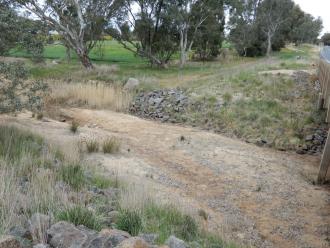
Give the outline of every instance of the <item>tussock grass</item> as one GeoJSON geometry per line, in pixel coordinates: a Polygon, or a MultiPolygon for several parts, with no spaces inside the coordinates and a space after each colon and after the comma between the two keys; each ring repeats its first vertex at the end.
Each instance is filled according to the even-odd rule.
{"type": "Polygon", "coordinates": [[[49,83],[52,91],[48,100],[47,99],[48,105],[53,105],[53,104],[69,106],[84,106],[94,108],[109,109],[109,110],[126,112],[128,109],[132,99],[131,92],[123,91],[120,86],[118,86],[95,82],[95,83],[69,83],[54,81],[49,83]]]}
{"type": "Polygon", "coordinates": [[[137,236],[142,229],[143,228],[142,223],[142,219],[141,215],[138,211],[134,210],[124,209],[121,211],[116,224],[117,224],[117,228],[126,231],[132,235],[135,236],[137,236]]]}
{"type": "Polygon", "coordinates": [[[91,184],[96,187],[102,189],[106,189],[112,187],[118,188],[119,187],[119,183],[118,178],[115,178],[115,179],[105,176],[97,174],[94,174],[92,178],[91,179],[91,184]]]}
{"type": "Polygon", "coordinates": [[[82,189],[82,188],[86,183],[84,172],[84,171],[81,165],[79,164],[69,164],[61,166],[58,172],[59,176],[60,179],[69,185],[75,190],[77,191],[82,189]]]}
{"type": "Polygon", "coordinates": [[[86,140],[86,144],[87,152],[89,153],[98,152],[99,148],[99,144],[98,141],[97,141],[93,139],[89,139],[91,140],[86,140]]]}
{"type": "Polygon", "coordinates": [[[103,142],[102,147],[104,153],[108,153],[112,154],[114,153],[118,153],[120,149],[120,142],[117,138],[113,137],[107,139],[103,142]]]}
{"type": "Polygon", "coordinates": [[[75,205],[77,206],[70,207],[64,210],[60,211],[56,214],[56,219],[59,221],[65,221],[70,222],[76,225],[82,225],[88,228],[99,231],[101,230],[102,226],[101,222],[100,217],[95,214],[95,213],[88,209],[83,206],[75,205]]]}
{"type": "Polygon", "coordinates": [[[205,248],[214,247],[233,248],[237,246],[228,243],[219,238],[219,236],[210,233],[200,228],[199,223],[195,218],[188,214],[180,207],[168,202],[156,201],[149,189],[138,185],[130,185],[123,189],[120,195],[118,204],[120,210],[120,214],[116,223],[116,227],[126,231],[134,235],[141,233],[155,233],[159,235],[158,239],[155,241],[159,244],[163,244],[171,234],[186,241],[194,247],[201,247],[205,248]]]}
{"type": "Polygon", "coordinates": [[[72,133],[76,133],[78,131],[79,123],[75,120],[74,119],[71,123],[70,130],[72,133]]]}
{"type": "MultiPolygon", "coordinates": [[[[6,233],[12,226],[23,224],[32,213],[38,212],[47,214],[64,205],[67,203],[66,193],[55,189],[56,179],[56,172],[50,166],[54,160],[58,158],[58,154],[52,151],[43,141],[41,137],[32,134],[26,131],[23,131],[13,127],[4,126],[0,126],[0,219],[0,234],[6,233]]],[[[43,235],[38,236],[43,237],[43,235]]]]}

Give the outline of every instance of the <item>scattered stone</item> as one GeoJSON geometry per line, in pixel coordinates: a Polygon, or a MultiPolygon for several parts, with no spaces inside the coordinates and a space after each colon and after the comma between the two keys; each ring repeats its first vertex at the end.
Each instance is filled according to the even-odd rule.
{"type": "Polygon", "coordinates": [[[138,79],[133,78],[129,78],[124,86],[124,90],[132,90],[138,87],[140,83],[138,79]]]}
{"type": "Polygon", "coordinates": [[[117,245],[130,237],[130,236],[127,232],[111,229],[104,229],[99,233],[95,231],[89,229],[83,226],[74,226],[73,224],[63,221],[61,221],[51,226],[51,228],[47,231],[49,243],[51,247],[58,247],[91,248],[107,248],[116,247],[117,245]]]}
{"type": "Polygon", "coordinates": [[[51,247],[47,244],[36,244],[38,245],[34,245],[33,248],[49,248],[51,247]]]}
{"type": "Polygon", "coordinates": [[[108,213],[108,216],[111,222],[111,223],[115,223],[118,219],[118,217],[120,213],[117,211],[112,211],[108,213]]]}
{"type": "Polygon", "coordinates": [[[172,235],[171,235],[166,242],[166,245],[170,246],[168,247],[171,248],[188,248],[188,246],[183,240],[179,239],[176,237],[172,235]]]}
{"type": "Polygon", "coordinates": [[[23,239],[25,239],[32,240],[32,236],[30,230],[21,226],[15,226],[11,228],[9,232],[9,235],[23,239]]]}
{"type": "Polygon", "coordinates": [[[174,123],[179,121],[177,119],[180,113],[184,113],[186,110],[189,104],[188,98],[182,90],[176,89],[163,89],[161,90],[155,90],[151,92],[147,92],[143,93],[137,95],[133,103],[130,107],[130,112],[136,115],[141,117],[155,119],[159,120],[163,122],[172,122],[174,123]]]}
{"type": "Polygon", "coordinates": [[[149,244],[153,245],[153,243],[154,245],[159,236],[160,235],[156,234],[150,233],[152,234],[140,234],[139,237],[143,239],[143,240],[149,244]]]}
{"type": "Polygon", "coordinates": [[[139,237],[132,237],[128,239],[127,239],[120,243],[117,247],[120,248],[149,248],[148,244],[141,238],[139,237]]]}
{"type": "Polygon", "coordinates": [[[111,241],[111,243],[115,246],[116,246],[120,243],[126,239],[130,238],[131,236],[130,234],[124,231],[115,229],[102,229],[100,233],[101,235],[105,235],[108,236],[111,241]]]}
{"type": "Polygon", "coordinates": [[[310,134],[308,134],[305,138],[306,145],[299,147],[296,152],[299,154],[317,154],[322,153],[323,149],[324,146],[327,138],[328,132],[327,128],[321,128],[317,129],[313,129],[309,130],[310,134]]]}
{"type": "Polygon", "coordinates": [[[19,241],[13,236],[9,235],[4,236],[0,237],[0,248],[22,248],[22,246],[21,246],[19,241]]]}

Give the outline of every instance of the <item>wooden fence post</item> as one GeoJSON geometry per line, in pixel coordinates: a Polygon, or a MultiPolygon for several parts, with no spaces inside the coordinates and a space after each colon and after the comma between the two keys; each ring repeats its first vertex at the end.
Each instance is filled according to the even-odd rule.
{"type": "Polygon", "coordinates": [[[323,109],[324,104],[324,100],[323,95],[322,93],[319,93],[317,105],[317,109],[319,110],[323,109]]]}
{"type": "Polygon", "coordinates": [[[330,163],[330,131],[329,129],[328,135],[325,146],[323,152],[321,161],[319,171],[317,182],[319,184],[325,183],[324,182],[326,178],[330,163]]]}

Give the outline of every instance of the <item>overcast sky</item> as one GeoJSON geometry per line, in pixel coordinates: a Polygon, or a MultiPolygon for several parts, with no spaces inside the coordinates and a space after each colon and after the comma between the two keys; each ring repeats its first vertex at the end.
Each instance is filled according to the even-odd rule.
{"type": "Polygon", "coordinates": [[[324,28],[322,33],[329,32],[330,32],[330,0],[293,0],[298,4],[299,4],[302,9],[306,12],[311,14],[316,17],[320,16],[322,19],[324,28]]]}

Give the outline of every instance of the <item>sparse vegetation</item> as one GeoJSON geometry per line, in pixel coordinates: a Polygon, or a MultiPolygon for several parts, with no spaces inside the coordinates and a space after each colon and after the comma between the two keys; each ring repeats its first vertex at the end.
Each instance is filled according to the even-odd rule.
{"type": "Polygon", "coordinates": [[[84,176],[84,171],[81,165],[73,163],[74,164],[69,164],[61,166],[58,173],[61,180],[63,181],[69,185],[75,190],[77,191],[82,189],[82,188],[86,183],[85,174],[84,176]]]}
{"type": "Polygon", "coordinates": [[[113,153],[118,153],[120,149],[120,142],[117,138],[113,137],[106,139],[103,143],[102,148],[104,153],[115,154],[113,153]]]}
{"type": "Polygon", "coordinates": [[[118,188],[119,186],[118,178],[116,177],[115,179],[108,177],[97,174],[96,174],[92,177],[91,182],[91,184],[96,187],[102,189],[106,189],[112,187],[118,188]]]}
{"type": "Polygon", "coordinates": [[[70,130],[72,133],[76,133],[78,131],[79,123],[75,120],[74,119],[71,123],[70,130]]]}
{"type": "Polygon", "coordinates": [[[119,215],[117,223],[116,223],[118,228],[125,231],[129,232],[131,235],[135,236],[139,234],[139,233],[142,229],[142,219],[140,215],[137,211],[125,209],[123,209],[119,215]]]}
{"type": "Polygon", "coordinates": [[[99,216],[98,216],[90,210],[83,206],[75,205],[77,206],[70,207],[64,210],[60,211],[56,214],[56,219],[60,221],[67,221],[72,223],[76,225],[82,225],[88,228],[95,230],[100,231],[102,227],[101,221],[99,216]]]}
{"type": "Polygon", "coordinates": [[[97,140],[91,139],[86,141],[86,146],[88,153],[98,152],[99,148],[99,144],[97,140]]]}

